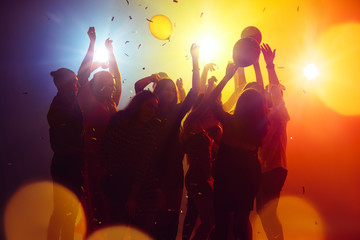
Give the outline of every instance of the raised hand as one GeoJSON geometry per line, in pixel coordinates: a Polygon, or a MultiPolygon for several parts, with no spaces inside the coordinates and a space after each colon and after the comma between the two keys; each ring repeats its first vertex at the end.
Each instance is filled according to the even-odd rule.
{"type": "Polygon", "coordinates": [[[93,27],[89,27],[88,31],[87,33],[91,42],[95,42],[96,41],[96,37],[95,28],[93,27]]]}
{"type": "Polygon", "coordinates": [[[230,80],[234,75],[238,67],[232,62],[229,62],[227,66],[226,71],[225,78],[228,80],[230,80]]]}
{"type": "Polygon", "coordinates": [[[210,70],[211,71],[215,71],[215,67],[216,67],[218,66],[214,63],[209,63],[204,66],[204,70],[209,71],[210,70]]]}
{"type": "Polygon", "coordinates": [[[276,51],[276,49],[275,48],[272,52],[272,50],[268,44],[263,43],[261,46],[261,51],[263,54],[264,59],[266,63],[268,66],[272,66],[273,65],[273,61],[275,57],[276,51]]]}
{"type": "Polygon", "coordinates": [[[182,78],[178,78],[176,81],[176,85],[178,89],[182,89],[183,87],[183,79],[182,78]]]}
{"type": "Polygon", "coordinates": [[[194,60],[198,60],[199,56],[199,50],[200,46],[195,43],[194,42],[191,46],[190,52],[192,56],[193,61],[194,60]]]}
{"type": "Polygon", "coordinates": [[[110,52],[113,52],[113,48],[112,43],[114,41],[109,39],[111,38],[107,38],[105,41],[105,45],[106,49],[110,52]]]}

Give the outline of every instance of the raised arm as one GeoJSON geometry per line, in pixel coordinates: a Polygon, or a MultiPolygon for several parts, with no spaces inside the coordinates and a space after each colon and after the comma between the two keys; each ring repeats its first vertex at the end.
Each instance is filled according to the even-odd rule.
{"type": "Polygon", "coordinates": [[[215,69],[216,64],[214,63],[209,63],[205,65],[202,73],[200,79],[200,89],[199,94],[205,93],[206,86],[206,82],[209,69],[210,71],[214,71],[215,69]]]}
{"type": "Polygon", "coordinates": [[[178,90],[179,98],[180,102],[183,102],[184,101],[186,97],[186,93],[184,88],[183,85],[183,80],[182,78],[178,78],[176,81],[176,85],[178,90]]]}
{"type": "Polygon", "coordinates": [[[92,70],[92,65],[94,53],[94,48],[96,40],[96,36],[95,29],[94,27],[89,27],[89,29],[87,33],[89,37],[90,41],[88,49],[84,59],[83,60],[79,68],[78,73],[78,78],[80,85],[80,86],[84,86],[87,82],[92,70]]]}
{"type": "Polygon", "coordinates": [[[246,84],[246,80],[245,75],[244,68],[239,67],[235,73],[234,76],[234,91],[228,99],[223,105],[224,110],[227,112],[229,112],[233,107],[235,105],[242,90],[245,86],[246,84]]]}
{"type": "Polygon", "coordinates": [[[193,71],[192,78],[192,91],[196,93],[196,96],[199,92],[200,88],[200,80],[199,57],[199,50],[200,46],[194,43],[193,43],[190,50],[192,58],[193,68],[192,73],[193,71]]]}
{"type": "Polygon", "coordinates": [[[257,60],[253,65],[256,77],[256,81],[259,85],[262,88],[260,89],[264,89],[263,79],[260,68],[259,61],[257,60]]]}
{"type": "Polygon", "coordinates": [[[222,122],[226,113],[222,108],[221,106],[219,107],[216,103],[217,98],[218,98],[222,91],[225,86],[228,82],[233,76],[237,68],[234,63],[228,63],[226,70],[226,73],[224,77],[211,93],[207,100],[207,101],[210,106],[214,106],[216,107],[212,107],[212,109],[216,117],[222,122]]]}
{"type": "Polygon", "coordinates": [[[114,76],[115,84],[115,90],[113,95],[113,99],[116,105],[116,107],[119,103],[121,95],[122,89],[121,77],[117,62],[114,53],[112,43],[113,41],[108,38],[105,42],[105,45],[108,52],[109,60],[109,69],[110,73],[114,76]]]}
{"type": "Polygon", "coordinates": [[[273,61],[275,57],[276,51],[276,49],[272,50],[268,44],[262,44],[261,47],[261,51],[263,54],[264,59],[266,63],[266,66],[268,74],[269,80],[269,84],[278,85],[279,83],[279,81],[277,75],[275,71],[275,67],[273,61]]]}
{"type": "Polygon", "coordinates": [[[146,86],[152,83],[156,84],[159,80],[160,79],[158,75],[159,74],[153,74],[149,76],[141,79],[136,82],[134,88],[135,86],[135,93],[138,93],[144,90],[146,86]]]}

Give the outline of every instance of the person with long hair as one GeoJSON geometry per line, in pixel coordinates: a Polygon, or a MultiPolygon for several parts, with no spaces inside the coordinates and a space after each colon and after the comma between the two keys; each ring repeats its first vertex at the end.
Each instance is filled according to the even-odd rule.
{"type": "Polygon", "coordinates": [[[70,194],[65,194],[59,185],[54,185],[54,209],[49,224],[47,238],[48,240],[69,239],[74,239],[74,234],[75,222],[80,206],[79,202],[82,195],[83,179],[82,173],[84,161],[83,146],[83,117],[77,100],[78,86],[79,85],[77,77],[73,71],[65,68],[61,68],[56,71],[50,72],[58,92],[51,104],[47,117],[50,128],[49,130],[51,147],[54,153],[51,164],[51,175],[54,183],[62,185],[72,192],[78,199],[72,198],[70,194]]]}
{"type": "Polygon", "coordinates": [[[269,84],[266,89],[267,111],[267,115],[270,123],[268,132],[265,138],[262,146],[259,150],[259,155],[262,171],[262,177],[259,191],[256,198],[256,210],[260,217],[266,235],[269,240],[284,240],[282,226],[277,214],[277,208],[281,191],[287,176],[286,145],[287,147],[287,134],[286,130],[287,124],[290,119],[283,97],[283,90],[286,90],[280,83],[276,73],[273,61],[275,57],[276,49],[272,50],[268,44],[263,44],[261,48],[268,72],[269,84]]]}
{"type": "Polygon", "coordinates": [[[260,182],[261,171],[258,159],[258,150],[267,131],[267,119],[265,114],[264,101],[262,93],[254,88],[246,88],[241,94],[238,100],[233,114],[229,114],[223,110],[222,106],[215,102],[217,98],[226,84],[232,77],[237,69],[233,63],[229,63],[227,67],[225,76],[213,91],[209,98],[209,102],[213,107],[213,112],[223,127],[223,134],[214,168],[214,197],[215,225],[214,239],[227,239],[231,216],[234,216],[234,235],[235,239],[247,240],[252,238],[252,232],[249,217],[260,182]]]}
{"type": "Polygon", "coordinates": [[[149,91],[142,91],[135,96],[124,110],[117,112],[111,119],[101,143],[100,154],[101,161],[108,172],[102,182],[104,190],[110,200],[110,224],[133,224],[150,233],[154,224],[156,205],[159,200],[158,190],[159,184],[154,172],[154,155],[157,148],[157,130],[160,122],[156,117],[158,103],[158,99],[156,95],[149,91]]]}
{"type": "Polygon", "coordinates": [[[112,40],[106,39],[105,44],[109,58],[109,71],[100,71],[94,74],[92,80],[88,80],[92,71],[95,69],[93,61],[94,50],[96,39],[95,27],[90,27],[88,31],[90,42],[88,50],[78,71],[78,75],[80,86],[78,99],[84,116],[85,161],[84,166],[85,188],[85,210],[88,221],[88,228],[90,232],[99,227],[102,222],[106,221],[107,216],[104,215],[107,205],[101,191],[99,182],[102,174],[99,159],[97,155],[99,150],[100,143],[106,129],[106,127],[112,115],[116,113],[120,98],[122,89],[121,82],[121,77],[118,66],[116,61],[112,44],[112,40]]]}
{"type": "Polygon", "coordinates": [[[184,175],[182,162],[184,155],[180,140],[180,129],[182,120],[191,108],[198,94],[200,82],[199,55],[199,45],[193,44],[190,50],[192,57],[193,66],[192,87],[183,102],[178,103],[177,89],[175,83],[167,75],[162,77],[158,82],[155,75],[141,79],[135,84],[136,91],[140,91],[146,87],[150,82],[157,82],[153,92],[159,97],[158,116],[161,121],[161,125],[159,130],[160,136],[159,148],[157,152],[157,173],[159,177],[161,189],[165,200],[165,203],[158,216],[157,223],[158,228],[156,232],[156,239],[175,239],[177,234],[179,219],[181,200],[182,196],[184,175]]]}

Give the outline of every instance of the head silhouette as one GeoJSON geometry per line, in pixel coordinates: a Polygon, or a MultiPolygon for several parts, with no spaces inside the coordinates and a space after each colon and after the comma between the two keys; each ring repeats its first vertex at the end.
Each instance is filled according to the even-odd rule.
{"type": "Polygon", "coordinates": [[[100,71],[96,73],[95,73],[91,81],[90,82],[90,86],[94,96],[99,102],[103,102],[110,101],[112,98],[115,88],[115,82],[113,76],[110,72],[106,71],[100,71]]]}
{"type": "Polygon", "coordinates": [[[263,138],[267,131],[267,124],[268,124],[265,111],[265,104],[263,96],[260,92],[253,88],[246,88],[240,96],[238,100],[235,108],[234,115],[235,119],[242,125],[242,129],[244,134],[244,138],[248,139],[249,143],[258,146],[260,146],[263,138]]]}
{"type": "Polygon", "coordinates": [[[177,93],[177,89],[175,84],[171,79],[163,78],[165,79],[161,79],[156,85],[154,92],[158,97],[159,99],[159,103],[162,104],[174,105],[177,104],[178,98],[177,93]]]}
{"type": "Polygon", "coordinates": [[[69,69],[65,68],[61,68],[59,69],[50,73],[50,74],[53,78],[54,83],[59,92],[68,94],[69,95],[77,95],[78,91],[78,79],[75,73],[69,69]]]}
{"type": "Polygon", "coordinates": [[[133,98],[125,109],[125,111],[128,115],[129,117],[142,122],[147,122],[152,119],[156,115],[158,102],[158,97],[153,93],[147,90],[144,90],[139,93],[133,98]]]}

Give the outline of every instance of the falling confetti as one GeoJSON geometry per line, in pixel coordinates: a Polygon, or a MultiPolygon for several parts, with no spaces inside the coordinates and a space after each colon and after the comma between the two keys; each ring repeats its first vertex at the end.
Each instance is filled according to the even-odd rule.
{"type": "Polygon", "coordinates": [[[306,92],[307,91],[303,90],[303,93],[306,94],[306,92]]]}
{"type": "Polygon", "coordinates": [[[178,3],[178,0],[173,0],[173,2],[178,3]]]}
{"type": "Polygon", "coordinates": [[[129,43],[129,41],[126,41],[125,44],[129,43]]]}
{"type": "Polygon", "coordinates": [[[130,56],[126,53],[123,53],[127,56],[130,56]]]}
{"type": "Polygon", "coordinates": [[[132,18],[133,17],[129,16],[130,20],[132,20],[132,18]]]}
{"type": "Polygon", "coordinates": [[[138,46],[138,51],[140,49],[141,45],[140,43],[138,46]]]}
{"type": "Polygon", "coordinates": [[[114,15],[111,20],[112,22],[114,19],[114,15]]]}
{"type": "Polygon", "coordinates": [[[127,0],[126,1],[129,6],[129,1],[127,0]]]}
{"type": "Polygon", "coordinates": [[[200,19],[203,15],[203,11],[200,16],[200,19]]]}
{"type": "Polygon", "coordinates": [[[147,18],[146,19],[147,21],[152,22],[153,22],[153,21],[147,18]]]}
{"type": "Polygon", "coordinates": [[[299,12],[299,5],[297,8],[297,12],[299,12]]]}
{"type": "Polygon", "coordinates": [[[26,95],[28,94],[28,92],[24,92],[21,94],[26,95]]]}
{"type": "Polygon", "coordinates": [[[146,10],[149,8],[146,6],[145,9],[146,10]]]}
{"type": "Polygon", "coordinates": [[[264,12],[266,9],[266,7],[264,7],[262,12],[264,12]]]}
{"type": "Polygon", "coordinates": [[[163,46],[167,45],[166,44],[166,42],[161,45],[163,46]]]}
{"type": "Polygon", "coordinates": [[[276,68],[280,69],[284,69],[284,67],[280,66],[276,68]]]}
{"type": "Polygon", "coordinates": [[[303,195],[305,192],[305,188],[306,187],[302,186],[302,189],[303,193],[302,191],[303,195]]]}
{"type": "Polygon", "coordinates": [[[144,70],[145,70],[145,67],[141,68],[144,70]]]}

